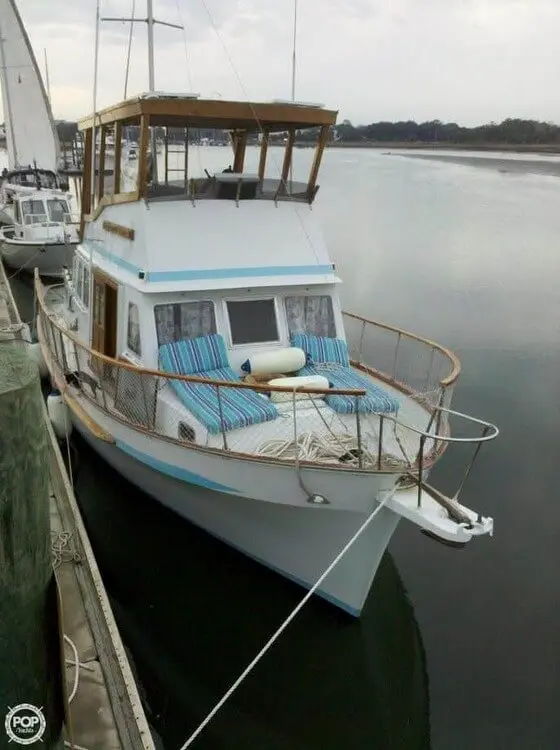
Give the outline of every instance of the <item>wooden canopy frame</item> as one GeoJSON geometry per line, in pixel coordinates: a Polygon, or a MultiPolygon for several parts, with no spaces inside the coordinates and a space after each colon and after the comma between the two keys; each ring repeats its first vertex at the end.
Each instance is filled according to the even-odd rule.
{"type": "MultiPolygon", "coordinates": [[[[310,204],[315,194],[318,175],[323,153],[328,141],[330,129],[335,123],[338,112],[317,105],[279,102],[259,103],[202,99],[186,96],[147,95],[127,100],[100,111],[79,121],[78,128],[85,133],[81,231],[83,237],[85,222],[96,218],[106,205],[135,201],[147,197],[149,133],[151,127],[176,128],[209,128],[229,131],[234,151],[233,172],[243,172],[248,135],[257,133],[261,135],[258,177],[263,181],[271,133],[284,133],[288,134],[282,167],[281,182],[285,194],[291,167],[296,130],[318,129],[319,133],[306,191],[310,204]],[[139,165],[136,190],[122,194],[120,166],[122,128],[130,125],[140,126],[139,165]],[[115,134],[115,164],[112,194],[104,195],[104,173],[107,132],[110,128],[115,134]],[[100,131],[100,149],[96,185],[92,191],[92,156],[94,127],[100,131]]],[[[185,186],[188,160],[188,142],[186,139],[185,170],[185,186]]],[[[167,161],[167,141],[166,137],[166,165],[167,161]]]]}
{"type": "MultiPolygon", "coordinates": [[[[205,128],[232,130],[279,132],[334,125],[338,112],[324,109],[320,106],[278,102],[262,103],[200,99],[192,97],[152,96],[130,99],[100,111],[95,115],[95,126],[111,125],[119,121],[123,125],[139,124],[142,116],[148,116],[151,126],[205,128]]],[[[94,123],[93,115],[78,121],[78,128],[83,131],[91,128],[94,123]]]]}

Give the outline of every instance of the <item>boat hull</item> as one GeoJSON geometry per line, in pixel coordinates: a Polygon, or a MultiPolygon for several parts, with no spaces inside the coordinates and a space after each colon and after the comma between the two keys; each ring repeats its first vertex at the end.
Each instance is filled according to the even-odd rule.
{"type": "Polygon", "coordinates": [[[38,268],[40,276],[58,278],[62,277],[62,268],[72,266],[75,243],[30,243],[14,242],[4,239],[0,245],[0,252],[6,265],[15,270],[24,270],[32,273],[34,268],[38,268]]]}
{"type": "MultiPolygon", "coordinates": [[[[305,497],[290,497],[296,490],[291,479],[295,473],[293,467],[267,467],[264,475],[247,461],[241,461],[239,466],[226,466],[232,461],[218,456],[212,457],[216,464],[215,481],[208,480],[203,461],[187,448],[180,448],[184,455],[184,473],[192,473],[193,482],[189,482],[149,465],[129,446],[118,440],[113,444],[97,438],[80,419],[73,415],[75,426],[92,448],[126,479],[173,511],[229,545],[306,588],[310,588],[333,560],[390,490],[382,490],[378,479],[369,476],[369,502],[359,510],[345,509],[343,501],[317,506],[309,503],[305,497]],[[223,480],[235,485],[243,474],[245,491],[262,489],[267,485],[273,489],[269,501],[209,489],[223,480]],[[283,502],[273,502],[274,488],[283,502]],[[206,476],[193,473],[202,470],[206,476]]],[[[360,615],[382,556],[398,524],[399,515],[384,507],[317,590],[317,594],[356,617],[360,615]]],[[[335,488],[342,472],[321,470],[321,479],[313,485],[324,487],[329,474],[335,488]]],[[[352,498],[353,484],[360,495],[359,484],[352,480],[356,475],[349,473],[345,482],[347,498],[352,498]]],[[[174,446],[167,444],[172,454],[174,446]]]]}

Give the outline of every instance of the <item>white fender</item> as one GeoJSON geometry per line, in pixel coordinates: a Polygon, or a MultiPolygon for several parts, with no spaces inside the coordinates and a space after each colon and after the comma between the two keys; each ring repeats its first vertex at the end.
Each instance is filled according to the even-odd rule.
{"type": "Polygon", "coordinates": [[[305,352],[301,349],[296,347],[288,347],[255,354],[244,362],[241,366],[242,371],[255,375],[260,374],[278,374],[295,372],[304,367],[306,360],[305,352]]]}
{"type": "MultiPolygon", "coordinates": [[[[313,375],[311,376],[304,376],[272,379],[268,381],[268,385],[280,386],[294,388],[300,387],[312,389],[328,390],[330,386],[327,378],[320,375],[313,375]]],[[[276,403],[293,400],[294,394],[286,392],[271,391],[270,396],[270,400],[276,403]]],[[[295,401],[296,400],[315,398],[321,398],[325,395],[319,392],[315,395],[307,393],[299,393],[295,392],[295,401]]]]}
{"type": "Polygon", "coordinates": [[[47,398],[47,412],[56,436],[60,441],[69,436],[72,430],[72,424],[67,406],[61,394],[58,390],[54,389],[50,393],[47,398]]]}

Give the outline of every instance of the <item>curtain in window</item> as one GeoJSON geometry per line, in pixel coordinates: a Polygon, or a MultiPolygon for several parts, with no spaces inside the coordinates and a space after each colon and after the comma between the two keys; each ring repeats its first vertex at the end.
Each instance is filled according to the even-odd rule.
{"type": "Polygon", "coordinates": [[[141,350],[140,329],[138,309],[137,305],[129,302],[128,309],[128,320],[127,343],[128,348],[139,356],[141,356],[141,350]]]}
{"type": "Polygon", "coordinates": [[[164,305],[156,305],[155,310],[155,316],[158,346],[176,341],[216,333],[214,306],[211,301],[197,301],[185,303],[176,303],[164,305]]]}
{"type": "Polygon", "coordinates": [[[331,297],[327,295],[303,295],[299,296],[289,296],[285,298],[285,305],[289,332],[291,336],[296,333],[305,333],[332,338],[336,335],[331,297]]]}

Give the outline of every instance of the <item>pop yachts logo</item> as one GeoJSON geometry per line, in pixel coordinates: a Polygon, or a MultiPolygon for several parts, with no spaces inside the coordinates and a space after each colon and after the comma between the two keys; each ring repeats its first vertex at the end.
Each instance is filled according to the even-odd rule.
{"type": "Polygon", "coordinates": [[[6,716],[5,723],[5,729],[10,741],[22,745],[30,745],[41,740],[46,729],[46,722],[41,708],[37,708],[31,704],[20,704],[12,708],[10,708],[6,716]]]}

